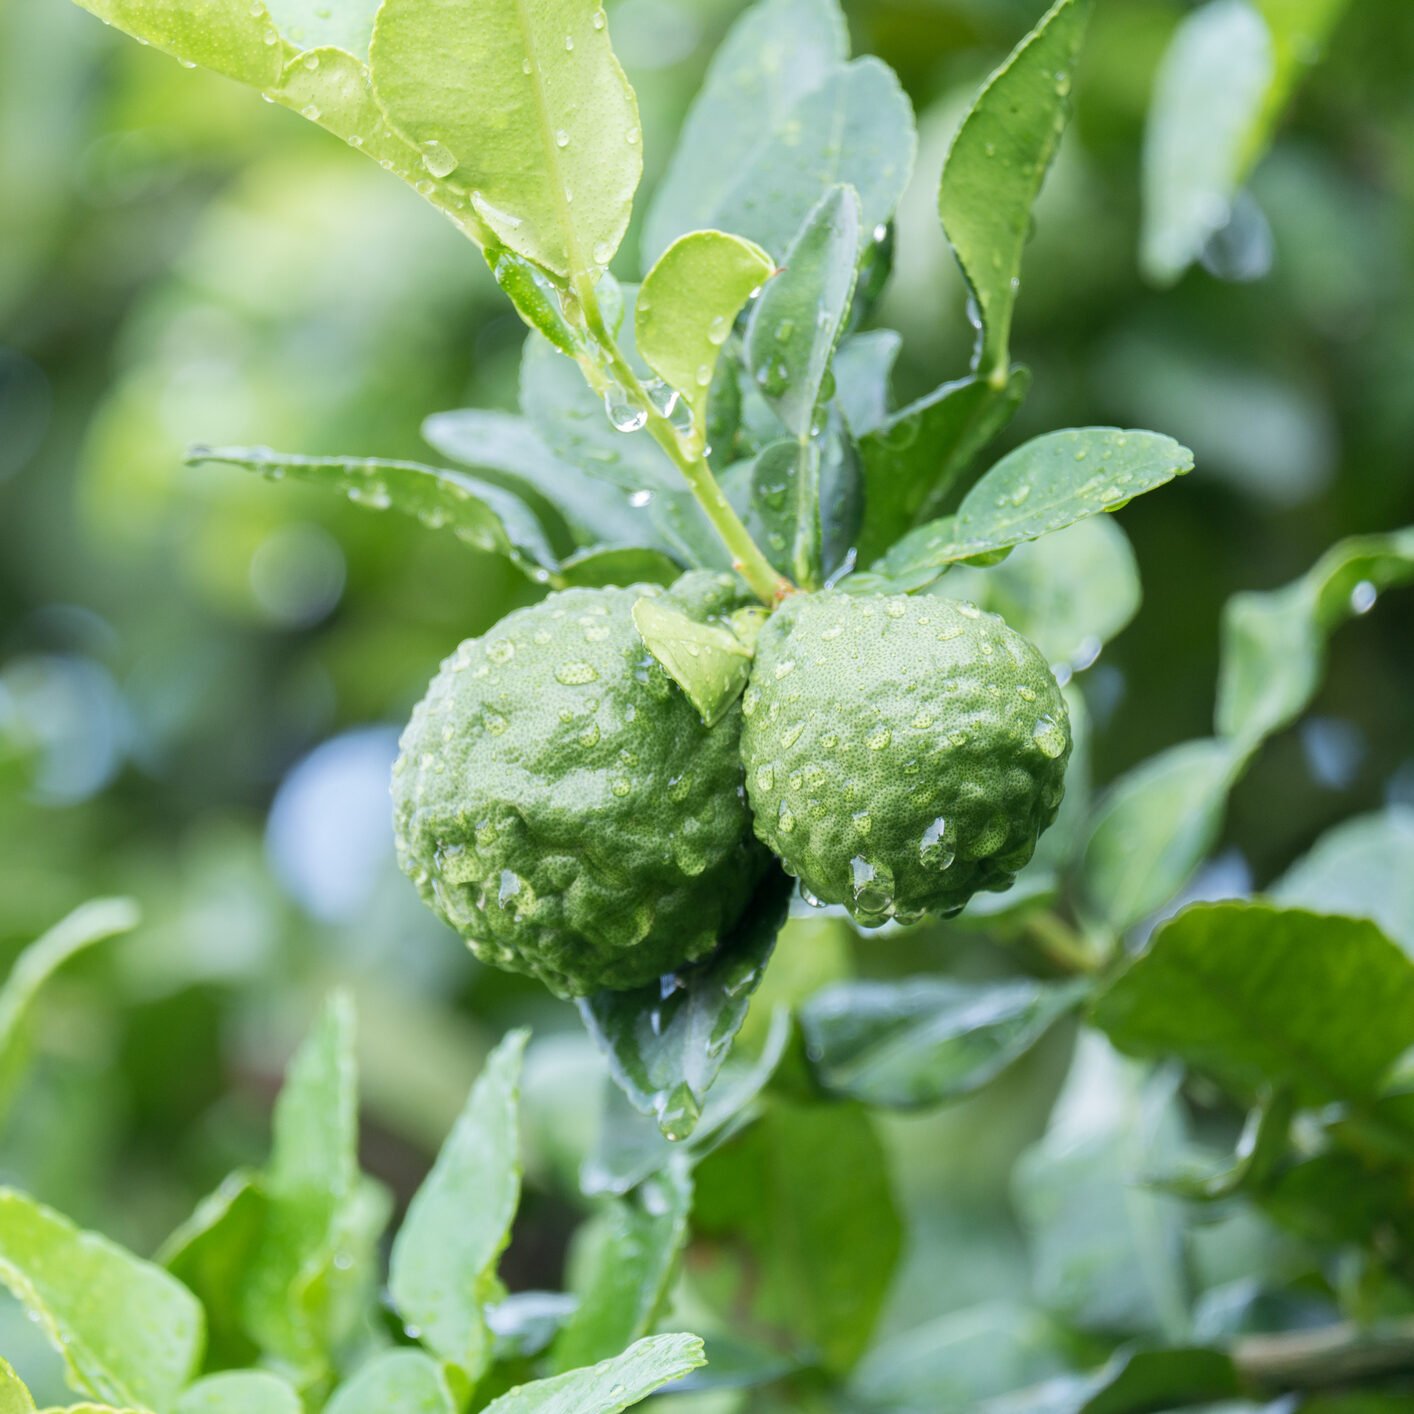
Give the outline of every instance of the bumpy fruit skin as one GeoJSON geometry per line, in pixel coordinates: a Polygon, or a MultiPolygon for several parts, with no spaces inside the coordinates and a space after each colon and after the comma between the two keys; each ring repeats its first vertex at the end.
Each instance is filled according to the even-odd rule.
{"type": "MultiPolygon", "coordinates": [[[[534,975],[562,997],[643,985],[707,954],[742,912],[769,858],[752,837],[739,756],[740,705],[710,730],[643,644],[630,614],[640,597],[665,594],[659,586],[567,590],[509,615],[481,638],[466,641],[444,662],[404,733],[392,783],[398,860],[430,906],[460,933],[480,960],[501,968],[534,975]]],[[[733,580],[699,572],[684,576],[667,594],[675,606],[704,619],[736,606],[733,580]]]]}
{"type": "Polygon", "coordinates": [[[763,629],[743,707],[742,753],[757,834],[798,878],[808,898],[844,906],[866,927],[932,912],[954,914],[976,891],[1007,889],[1059,809],[1071,740],[1065,700],[1039,651],[995,616],[946,599],[899,596],[856,597],[829,590],[789,599],[763,629]]]}

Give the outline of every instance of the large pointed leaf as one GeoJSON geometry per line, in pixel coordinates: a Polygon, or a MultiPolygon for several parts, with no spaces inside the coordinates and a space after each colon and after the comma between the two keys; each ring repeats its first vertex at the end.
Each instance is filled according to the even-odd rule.
{"type": "Polygon", "coordinates": [[[491,1054],[429,1177],[415,1196],[393,1246],[389,1291],[404,1321],[421,1331],[423,1341],[435,1352],[465,1370],[473,1380],[479,1377],[491,1357],[484,1307],[497,1295],[496,1262],[507,1243],[520,1192],[518,1105],[519,1076],[528,1032],[511,1032],[491,1054]]]}
{"type": "Polygon", "coordinates": [[[1023,250],[1030,230],[1031,210],[1068,119],[1073,76],[1091,0],[1056,0],[1041,21],[989,80],[958,130],[944,165],[939,196],[940,219],[975,299],[983,326],[977,371],[997,387],[1005,382],[1009,361],[1010,323],[1019,285],[1023,250]]]}
{"type": "Polygon", "coordinates": [[[257,0],[214,0],[197,8],[165,0],[77,0],[82,6],[109,24],[189,64],[200,66],[262,89],[278,87],[284,57],[279,34],[266,7],[257,0]]]}
{"type": "Polygon", "coordinates": [[[0,1189],[0,1282],[18,1298],[64,1359],[68,1380],[76,1391],[117,1404],[167,1409],[195,1373],[203,1347],[203,1315],[197,1300],[173,1276],[98,1235],[81,1231],[64,1217],[17,1191],[0,1189]]]}
{"type": "Polygon", "coordinates": [[[701,1340],[690,1334],[655,1335],[641,1340],[616,1357],[591,1366],[518,1387],[488,1404],[482,1414],[617,1414],[644,1399],[663,1386],[684,1377],[705,1363],[701,1340]]]}
{"type": "Polygon", "coordinates": [[[611,48],[604,13],[597,0],[504,0],[494,5],[465,0],[430,5],[424,0],[383,0],[371,45],[371,66],[377,99],[398,129],[468,190],[477,213],[506,246],[564,278],[588,276],[611,260],[626,229],[643,162],[637,103],[611,48]]]}

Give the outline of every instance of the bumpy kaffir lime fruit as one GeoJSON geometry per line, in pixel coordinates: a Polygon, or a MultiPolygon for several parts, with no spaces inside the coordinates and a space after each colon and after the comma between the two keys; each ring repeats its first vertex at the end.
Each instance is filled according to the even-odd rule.
{"type": "Polygon", "coordinates": [[[508,616],[482,637],[466,641],[443,664],[403,735],[393,781],[398,859],[429,905],[461,934],[481,961],[538,977],[561,996],[642,985],[706,954],[742,912],[768,858],[752,837],[739,754],[740,705],[710,730],[644,645],[630,615],[640,597],[666,594],[665,601],[701,620],[725,612],[737,603],[731,579],[698,572],[684,576],[669,592],[655,586],[568,590],[508,616]]]}
{"type": "Polygon", "coordinates": [[[773,617],[761,635],[743,706],[742,752],[757,834],[799,878],[807,898],[844,905],[865,926],[931,912],[954,913],[977,891],[1006,889],[1058,812],[1071,742],[1065,702],[1040,652],[996,616],[939,598],[859,597],[825,591],[791,598],[773,617]]]}

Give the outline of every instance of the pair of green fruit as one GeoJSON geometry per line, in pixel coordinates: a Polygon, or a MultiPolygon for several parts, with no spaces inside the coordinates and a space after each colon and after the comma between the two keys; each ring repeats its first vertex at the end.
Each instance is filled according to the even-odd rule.
{"type": "Polygon", "coordinates": [[[643,985],[707,956],[740,918],[774,853],[811,903],[842,904],[865,926],[960,910],[975,891],[1006,889],[1059,809],[1071,739],[1065,702],[1040,652],[995,616],[947,599],[849,595],[831,590],[790,596],[763,626],[744,696],[710,729],[646,646],[631,615],[636,602],[649,595],[701,622],[722,622],[743,601],[732,577],[693,571],[673,585],[567,590],[511,615],[446,659],[404,733],[393,780],[398,859],[431,907],[460,933],[483,962],[536,976],[561,996],[643,985]]]}

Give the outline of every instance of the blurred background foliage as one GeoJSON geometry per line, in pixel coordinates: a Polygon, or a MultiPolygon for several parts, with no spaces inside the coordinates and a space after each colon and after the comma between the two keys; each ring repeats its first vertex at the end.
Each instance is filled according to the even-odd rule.
{"type": "MultiPolygon", "coordinates": [[[[522,329],[472,249],[415,197],[335,141],[217,77],[184,70],[56,0],[4,0],[0,23],[0,966],[66,910],[98,892],[135,894],[146,918],[134,936],[80,960],[45,995],[30,1075],[0,1128],[0,1178],[147,1252],[227,1170],[262,1153],[276,1076],[321,995],[338,980],[360,997],[366,1166],[405,1198],[421,1176],[490,1044],[512,1024],[534,1026],[527,1085],[529,1191],[505,1270],[513,1286],[558,1286],[602,1081],[574,1014],[531,983],[479,968],[418,902],[393,865],[385,786],[399,727],[441,657],[534,592],[512,571],[454,541],[300,488],[181,463],[188,442],[267,443],[306,453],[425,457],[417,428],[426,413],[465,404],[512,407],[522,329]]],[[[1013,345],[1036,379],[1007,444],[1059,425],[1117,423],[1161,428],[1196,449],[1197,473],[1123,514],[1145,583],[1143,609],[1085,678],[1097,782],[1208,726],[1221,602],[1233,591],[1287,583],[1339,536],[1414,522],[1414,9],[1404,0],[1351,5],[1251,185],[1271,239],[1217,245],[1173,290],[1148,288],[1138,275],[1139,157],[1154,68],[1187,6],[1176,0],[1103,0],[1077,82],[1078,112],[1038,208],[1013,345]]],[[[1015,1329],[1004,1302],[1026,1287],[1027,1257],[1007,1188],[1016,1157],[1043,1132],[1073,1040],[1061,1033],[972,1100],[942,1111],[879,1119],[908,1242],[883,1323],[899,1334],[972,1307],[1015,1329]]],[[[1270,745],[1235,795],[1218,872],[1194,888],[1238,894],[1269,883],[1331,823],[1389,801],[1414,801],[1410,609],[1397,602],[1344,631],[1313,715],[1270,745]]],[[[970,343],[963,289],[935,220],[936,180],[949,137],[976,86],[1040,12],[1036,0],[852,0],[853,44],[897,68],[919,112],[922,153],[898,223],[895,277],[876,318],[906,334],[901,400],[965,371],[970,343]]],[[[794,1000],[840,975],[998,971],[998,949],[954,923],[886,942],[824,917],[791,924],[747,1031],[760,1044],[772,1000],[794,1000]]],[[[738,0],[622,0],[609,6],[615,42],[643,105],[649,183],[738,0]]],[[[1192,1258],[1218,1285],[1272,1236],[1254,1229],[1196,1242],[1192,1258]]],[[[13,1306],[0,1305],[0,1346],[41,1388],[54,1367],[13,1306]]],[[[914,1342],[918,1359],[986,1335],[973,1325],[914,1342]]],[[[711,1164],[698,1178],[705,1231],[713,1213],[711,1164]]]]}

